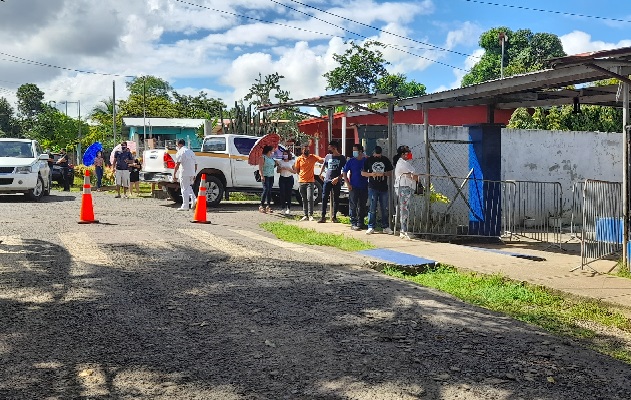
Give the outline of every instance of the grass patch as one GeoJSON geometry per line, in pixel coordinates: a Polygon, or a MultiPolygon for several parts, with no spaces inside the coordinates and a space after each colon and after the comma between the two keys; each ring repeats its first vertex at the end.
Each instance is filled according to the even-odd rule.
{"type": "Polygon", "coordinates": [[[508,279],[500,275],[488,275],[466,272],[460,272],[449,266],[440,266],[415,274],[406,273],[394,267],[388,266],[381,271],[390,276],[406,279],[424,286],[435,288],[453,295],[466,302],[508,315],[515,319],[539,326],[552,333],[580,340],[595,350],[631,364],[631,345],[621,346],[617,338],[599,333],[591,328],[595,325],[600,327],[615,328],[628,333],[631,332],[631,321],[622,314],[597,301],[583,300],[563,296],[545,288],[508,279]]]}
{"type": "Polygon", "coordinates": [[[285,241],[295,243],[333,247],[346,251],[354,252],[363,250],[374,249],[373,245],[367,242],[345,236],[340,234],[320,233],[313,229],[306,229],[282,222],[267,222],[260,225],[263,229],[272,233],[278,238],[285,241]]]}
{"type": "Polygon", "coordinates": [[[631,279],[631,272],[627,265],[626,269],[625,267],[622,263],[622,261],[619,261],[616,266],[616,271],[612,274],[615,276],[624,278],[631,279]]]}
{"type": "Polygon", "coordinates": [[[260,195],[253,194],[249,193],[235,192],[230,192],[230,201],[260,201],[261,197],[260,195]]]}

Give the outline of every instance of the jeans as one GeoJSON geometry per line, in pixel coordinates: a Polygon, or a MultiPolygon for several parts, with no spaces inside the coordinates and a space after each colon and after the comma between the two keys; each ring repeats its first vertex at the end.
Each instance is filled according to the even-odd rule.
{"type": "Polygon", "coordinates": [[[408,232],[408,223],[410,211],[409,210],[409,205],[413,189],[408,186],[401,186],[398,191],[399,209],[401,229],[401,232],[408,232]]]}
{"type": "Polygon", "coordinates": [[[385,229],[385,228],[389,227],[388,212],[388,191],[379,191],[369,188],[368,193],[370,204],[368,216],[368,228],[375,228],[376,224],[376,217],[377,201],[380,205],[381,223],[381,227],[385,229]]]}
{"type": "Polygon", "coordinates": [[[299,184],[299,190],[301,197],[303,206],[304,216],[313,216],[314,198],[314,182],[304,182],[299,184]]]}
{"type": "Polygon", "coordinates": [[[368,189],[366,188],[361,188],[353,187],[349,194],[349,215],[352,226],[356,226],[360,227],[364,226],[367,209],[368,189]]]}
{"type": "Polygon", "coordinates": [[[329,205],[329,199],[332,191],[333,195],[333,206],[332,217],[335,218],[338,211],[339,202],[340,196],[341,184],[339,181],[337,185],[333,185],[332,181],[326,181],[323,183],[322,198],[322,218],[324,219],[326,215],[326,211],[329,205]]]}
{"type": "Polygon", "coordinates": [[[267,200],[267,206],[271,206],[272,198],[272,189],[274,182],[274,176],[267,176],[263,177],[265,178],[263,182],[262,183],[263,187],[263,191],[261,199],[261,205],[262,207],[267,200]]]}
{"type": "Polygon", "coordinates": [[[97,180],[96,185],[96,189],[101,188],[102,184],[103,171],[103,167],[102,166],[100,167],[96,166],[98,167],[95,167],[95,171],[97,180]]]}
{"type": "Polygon", "coordinates": [[[280,200],[280,205],[282,209],[290,209],[292,193],[293,193],[294,177],[290,176],[286,177],[280,176],[279,178],[280,200]]]}

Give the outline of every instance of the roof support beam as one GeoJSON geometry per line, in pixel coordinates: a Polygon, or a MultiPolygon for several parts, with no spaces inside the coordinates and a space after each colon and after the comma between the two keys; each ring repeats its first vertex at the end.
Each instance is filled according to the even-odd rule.
{"type": "Polygon", "coordinates": [[[607,69],[592,63],[590,63],[585,65],[593,69],[604,73],[608,75],[613,78],[615,78],[629,84],[631,84],[631,79],[629,79],[629,78],[613,72],[607,69]]]}

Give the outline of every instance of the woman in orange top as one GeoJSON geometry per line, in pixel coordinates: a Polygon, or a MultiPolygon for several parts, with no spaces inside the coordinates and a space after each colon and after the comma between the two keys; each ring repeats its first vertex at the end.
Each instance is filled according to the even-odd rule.
{"type": "Polygon", "coordinates": [[[314,191],[315,180],[314,169],[316,162],[323,162],[323,158],[310,153],[310,149],[308,145],[302,147],[302,155],[296,159],[295,168],[299,178],[299,191],[302,199],[304,215],[300,221],[304,221],[308,220],[313,221],[314,191]]]}

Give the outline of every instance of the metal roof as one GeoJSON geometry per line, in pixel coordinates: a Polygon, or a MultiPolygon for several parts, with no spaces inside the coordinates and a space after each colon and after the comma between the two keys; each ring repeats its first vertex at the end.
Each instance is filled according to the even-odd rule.
{"type": "Polygon", "coordinates": [[[128,127],[132,126],[135,127],[149,126],[154,127],[167,127],[190,128],[194,128],[196,129],[205,124],[206,119],[195,119],[173,118],[123,118],[123,124],[128,127]]]}
{"type": "Polygon", "coordinates": [[[263,111],[281,108],[298,107],[316,107],[329,108],[341,106],[359,106],[363,104],[382,102],[388,102],[396,100],[393,95],[383,94],[349,93],[327,95],[282,103],[265,105],[258,108],[259,111],[263,111]]]}
{"type": "Polygon", "coordinates": [[[631,83],[628,77],[631,73],[631,47],[568,56],[549,60],[550,69],[498,79],[464,87],[401,100],[397,102],[399,106],[412,106],[417,109],[426,108],[446,108],[476,105],[492,105],[499,109],[504,108],[531,107],[572,104],[578,99],[578,103],[618,107],[622,105],[617,84],[599,87],[589,87],[571,88],[573,86],[615,77],[620,80],[631,83]]]}

